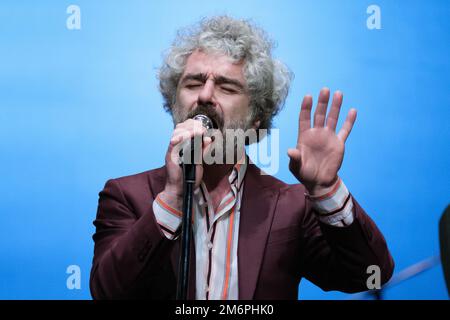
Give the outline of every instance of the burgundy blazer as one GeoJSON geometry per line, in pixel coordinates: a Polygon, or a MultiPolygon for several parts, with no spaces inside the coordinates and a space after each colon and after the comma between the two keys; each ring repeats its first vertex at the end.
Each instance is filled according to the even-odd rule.
{"type": "MultiPolygon", "coordinates": [[[[387,282],[393,273],[394,263],[383,236],[353,197],[355,221],[349,226],[340,228],[318,223],[309,201],[304,197],[305,187],[300,184],[289,185],[269,175],[261,175],[258,167],[250,163],[246,173],[241,209],[238,248],[238,282],[240,299],[297,299],[300,280],[305,277],[326,291],[331,290],[355,292],[368,290],[365,283],[369,276],[366,272],[368,265],[379,265],[382,283],[387,282]]],[[[152,208],[152,203],[157,194],[164,189],[166,172],[163,167],[154,170],[107,181],[99,196],[97,216],[94,222],[96,229],[93,239],[95,243],[93,263],[90,276],[90,290],[94,299],[175,299],[180,240],[169,240],[160,232],[152,208]]],[[[191,264],[188,299],[195,299],[195,247],[191,245],[191,264]]]]}

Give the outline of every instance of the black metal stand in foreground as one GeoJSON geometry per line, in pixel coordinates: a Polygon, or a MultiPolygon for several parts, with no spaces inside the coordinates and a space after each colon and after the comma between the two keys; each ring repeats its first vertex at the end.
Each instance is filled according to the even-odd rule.
{"type": "Polygon", "coordinates": [[[416,276],[432,268],[440,263],[440,255],[435,255],[437,256],[432,256],[415,264],[410,266],[393,276],[389,282],[384,285],[381,289],[368,291],[352,295],[349,299],[352,300],[358,300],[362,299],[373,298],[376,300],[382,300],[384,291],[387,289],[402,283],[407,280],[416,276]]]}
{"type": "Polygon", "coordinates": [[[192,224],[190,222],[192,219],[193,191],[195,180],[195,172],[196,164],[182,164],[184,180],[183,209],[182,223],[181,240],[181,247],[179,265],[176,298],[178,300],[187,300],[188,285],[189,279],[190,245],[192,224]]]}

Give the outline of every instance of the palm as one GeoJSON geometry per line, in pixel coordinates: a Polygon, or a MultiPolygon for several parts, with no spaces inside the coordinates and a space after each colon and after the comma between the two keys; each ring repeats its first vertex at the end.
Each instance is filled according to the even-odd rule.
{"type": "Polygon", "coordinates": [[[337,178],[337,173],[342,163],[344,152],[345,141],[349,134],[356,118],[356,110],[350,110],[346,120],[340,132],[336,135],[335,130],[339,115],[340,108],[342,103],[342,93],[336,92],[333,98],[332,106],[327,118],[325,116],[329,98],[329,89],[323,89],[319,96],[319,100],[314,117],[314,127],[311,129],[311,118],[312,99],[309,95],[304,98],[300,114],[298,138],[296,148],[287,150],[290,157],[290,169],[294,176],[309,189],[317,187],[327,187],[333,184],[337,178]]]}

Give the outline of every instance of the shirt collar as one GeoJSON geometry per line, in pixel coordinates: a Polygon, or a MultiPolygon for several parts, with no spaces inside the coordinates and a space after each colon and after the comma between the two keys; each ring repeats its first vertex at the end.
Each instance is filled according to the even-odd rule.
{"type": "Polygon", "coordinates": [[[241,188],[245,175],[248,163],[248,157],[245,153],[242,158],[235,164],[231,173],[229,176],[229,181],[230,185],[235,185],[238,191],[241,188]]]}
{"type": "MultiPolygon", "coordinates": [[[[234,165],[232,170],[228,178],[228,180],[232,188],[232,190],[235,194],[239,191],[242,186],[249,161],[248,155],[244,153],[243,157],[234,165]]],[[[206,205],[206,201],[205,196],[207,192],[207,189],[202,180],[200,187],[194,190],[194,194],[199,197],[199,205],[203,206],[206,205]],[[202,190],[200,190],[203,189],[203,193],[202,190]]]]}

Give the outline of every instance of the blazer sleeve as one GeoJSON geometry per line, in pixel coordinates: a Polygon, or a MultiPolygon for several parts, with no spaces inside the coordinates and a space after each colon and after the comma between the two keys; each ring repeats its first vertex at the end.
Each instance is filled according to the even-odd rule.
{"type": "MultiPolygon", "coordinates": [[[[159,254],[169,242],[157,226],[151,207],[138,218],[132,205],[128,202],[121,189],[120,182],[116,178],[106,182],[104,189],[99,194],[99,200],[96,218],[94,222],[96,230],[93,236],[94,244],[94,255],[90,278],[90,288],[93,299],[112,299],[139,298],[143,296],[152,296],[151,291],[158,292],[160,298],[164,298],[166,284],[161,283],[162,274],[170,264],[167,257],[159,254]]],[[[150,205],[152,200],[149,196],[150,205]]]]}
{"type": "Polygon", "coordinates": [[[367,280],[372,273],[367,273],[367,268],[373,264],[380,268],[381,284],[386,283],[392,275],[394,268],[394,263],[387,246],[385,239],[375,224],[352,196],[354,219],[353,223],[345,227],[336,227],[319,222],[312,208],[311,202],[307,199],[304,219],[302,224],[303,234],[302,240],[301,269],[303,276],[326,291],[335,290],[351,293],[369,290],[367,286],[367,280]]]}

